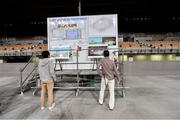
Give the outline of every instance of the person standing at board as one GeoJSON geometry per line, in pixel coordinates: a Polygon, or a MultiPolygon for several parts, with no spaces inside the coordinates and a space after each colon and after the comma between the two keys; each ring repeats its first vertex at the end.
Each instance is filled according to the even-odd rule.
{"type": "Polygon", "coordinates": [[[115,99],[114,91],[115,83],[115,78],[116,76],[119,81],[119,79],[118,72],[116,67],[114,61],[109,58],[109,52],[108,50],[104,50],[103,54],[104,56],[104,58],[103,58],[99,61],[97,70],[101,77],[101,86],[99,96],[99,104],[103,105],[104,96],[104,92],[106,88],[106,84],[107,86],[108,84],[110,97],[109,100],[109,109],[112,110],[114,109],[115,99]]]}
{"type": "Polygon", "coordinates": [[[54,82],[55,80],[56,82],[56,77],[54,71],[54,65],[53,61],[49,58],[50,56],[50,55],[49,51],[43,51],[42,54],[43,59],[41,59],[39,60],[38,69],[40,77],[41,83],[41,95],[40,99],[41,107],[42,110],[45,109],[45,97],[47,92],[48,96],[48,104],[49,110],[53,109],[55,106],[53,94],[54,82]]]}

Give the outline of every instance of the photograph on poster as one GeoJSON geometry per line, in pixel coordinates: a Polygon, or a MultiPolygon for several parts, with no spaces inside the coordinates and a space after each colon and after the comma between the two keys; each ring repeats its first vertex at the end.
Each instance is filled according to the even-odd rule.
{"type": "Polygon", "coordinates": [[[113,36],[116,36],[117,32],[118,34],[117,30],[116,25],[117,27],[117,15],[96,15],[94,16],[89,16],[88,21],[88,35],[91,36],[102,36],[100,37],[111,36],[109,37],[113,36]]]}
{"type": "Polygon", "coordinates": [[[70,29],[66,30],[66,39],[69,40],[74,40],[81,39],[81,30],[79,29],[70,29]]]}
{"type": "Polygon", "coordinates": [[[88,58],[103,58],[103,52],[106,48],[107,50],[107,45],[101,44],[103,45],[89,45],[88,48],[88,58]]]}
{"type": "Polygon", "coordinates": [[[88,37],[88,43],[91,44],[102,44],[103,43],[102,38],[103,37],[88,37]]]}
{"type": "Polygon", "coordinates": [[[108,45],[109,46],[115,46],[116,44],[116,37],[103,37],[102,40],[103,38],[103,43],[108,45]]]}
{"type": "Polygon", "coordinates": [[[64,30],[58,29],[60,28],[55,28],[57,29],[52,29],[52,38],[58,38],[62,39],[64,36],[64,30]]]}
{"type": "Polygon", "coordinates": [[[69,59],[70,53],[70,46],[68,45],[64,45],[60,46],[53,46],[50,52],[51,53],[51,57],[59,59],[69,59]]]}

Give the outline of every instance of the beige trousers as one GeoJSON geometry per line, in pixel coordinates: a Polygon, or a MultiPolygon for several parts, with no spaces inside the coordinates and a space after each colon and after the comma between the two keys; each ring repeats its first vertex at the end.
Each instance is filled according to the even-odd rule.
{"type": "Polygon", "coordinates": [[[41,107],[44,107],[45,106],[46,92],[48,95],[48,105],[49,107],[52,106],[53,100],[53,93],[54,81],[53,80],[50,80],[46,81],[41,81],[41,95],[40,99],[41,107]]]}
{"type": "Polygon", "coordinates": [[[109,102],[109,108],[112,109],[114,108],[115,101],[114,88],[115,84],[115,80],[109,80],[105,78],[101,78],[101,87],[99,95],[99,103],[102,104],[103,104],[104,96],[104,94],[106,87],[107,84],[109,88],[109,95],[110,93],[109,102]]]}

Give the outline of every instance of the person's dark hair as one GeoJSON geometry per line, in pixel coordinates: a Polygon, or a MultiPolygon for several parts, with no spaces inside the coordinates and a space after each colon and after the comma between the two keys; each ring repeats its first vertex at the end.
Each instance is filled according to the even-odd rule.
{"type": "Polygon", "coordinates": [[[50,54],[49,51],[43,51],[42,54],[43,59],[44,58],[48,58],[50,54]]]}
{"type": "Polygon", "coordinates": [[[108,50],[104,50],[103,54],[105,58],[106,57],[109,57],[109,51],[108,50]]]}

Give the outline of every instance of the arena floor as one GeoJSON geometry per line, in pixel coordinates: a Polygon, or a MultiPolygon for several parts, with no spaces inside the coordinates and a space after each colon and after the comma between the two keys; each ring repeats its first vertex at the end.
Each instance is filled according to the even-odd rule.
{"type": "Polygon", "coordinates": [[[125,98],[120,97],[120,92],[116,91],[116,102],[114,110],[110,111],[108,108],[108,92],[106,92],[104,105],[99,105],[97,101],[99,92],[97,91],[80,91],[80,95],[76,97],[74,91],[55,91],[55,97],[56,107],[51,111],[46,108],[45,110],[40,110],[39,101],[39,95],[35,96],[32,95],[32,90],[25,92],[23,96],[20,96],[17,92],[18,82],[17,77],[0,77],[0,119],[124,119],[169,119],[180,119],[180,76],[175,75],[151,76],[145,75],[147,76],[126,76],[126,85],[130,87],[126,92],[125,98]]]}

